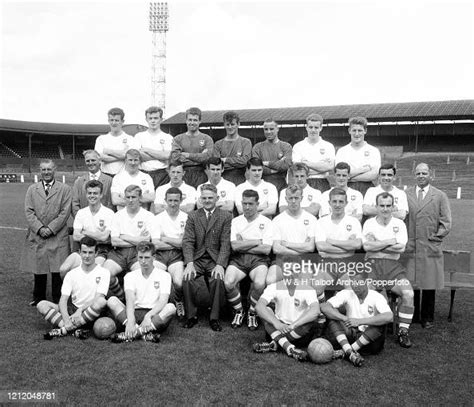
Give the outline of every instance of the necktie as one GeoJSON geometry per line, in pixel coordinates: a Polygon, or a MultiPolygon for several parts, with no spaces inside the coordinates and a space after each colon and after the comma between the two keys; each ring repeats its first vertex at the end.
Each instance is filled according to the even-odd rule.
{"type": "Polygon", "coordinates": [[[420,189],[418,193],[418,203],[421,203],[423,200],[423,194],[424,190],[422,189],[420,189]]]}
{"type": "Polygon", "coordinates": [[[211,212],[207,211],[206,212],[207,221],[209,222],[211,215],[212,215],[211,212]]]}
{"type": "Polygon", "coordinates": [[[47,197],[49,195],[50,187],[51,189],[51,184],[45,184],[45,193],[47,197]]]}

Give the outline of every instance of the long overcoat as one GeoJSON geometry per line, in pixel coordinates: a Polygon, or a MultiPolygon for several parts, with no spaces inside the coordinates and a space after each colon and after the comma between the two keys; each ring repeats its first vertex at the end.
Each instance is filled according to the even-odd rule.
{"type": "Polygon", "coordinates": [[[38,182],[30,186],[27,191],[25,199],[25,213],[28,224],[28,229],[22,258],[20,267],[24,271],[31,271],[36,274],[45,274],[49,272],[58,272],[61,264],[67,257],[70,253],[70,248],[67,221],[71,213],[71,200],[72,194],[69,186],[56,180],[51,188],[48,196],[46,196],[42,182],[38,182]],[[52,231],[54,235],[46,239],[41,237],[38,232],[42,226],[48,226],[52,231]]]}
{"type": "Polygon", "coordinates": [[[409,187],[406,191],[409,208],[409,213],[407,217],[408,242],[406,247],[405,258],[409,280],[414,283],[416,288],[425,289],[440,289],[444,287],[444,260],[442,248],[442,241],[450,233],[452,221],[449,201],[445,193],[430,185],[429,189],[421,203],[418,203],[415,186],[409,187]]]}

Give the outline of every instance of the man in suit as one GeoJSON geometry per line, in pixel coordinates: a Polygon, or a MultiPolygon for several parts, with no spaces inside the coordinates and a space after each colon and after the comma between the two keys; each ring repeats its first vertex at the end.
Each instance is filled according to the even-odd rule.
{"type": "Polygon", "coordinates": [[[29,304],[34,307],[42,300],[46,300],[47,273],[51,273],[52,279],[52,295],[54,303],[58,303],[61,296],[61,281],[59,270],[62,262],[66,259],[70,252],[67,221],[71,213],[71,188],[67,185],[55,180],[56,164],[51,160],[43,160],[40,164],[41,180],[28,188],[25,199],[25,213],[28,224],[28,228],[24,252],[21,258],[21,270],[34,272],[34,282],[33,299],[29,304]]]}
{"type": "Polygon", "coordinates": [[[230,236],[232,215],[228,212],[216,207],[216,203],[218,199],[217,188],[211,184],[206,184],[201,187],[201,208],[189,214],[182,242],[185,267],[183,282],[183,291],[187,320],[183,327],[191,328],[198,322],[197,313],[197,305],[207,305],[211,307],[210,320],[211,329],[215,331],[221,331],[222,329],[219,319],[221,308],[225,302],[224,272],[228,262],[230,251],[230,236]]]}
{"type": "Polygon", "coordinates": [[[429,329],[433,327],[435,302],[435,290],[444,288],[444,259],[441,247],[442,240],[449,234],[452,222],[449,201],[446,194],[431,185],[431,171],[428,165],[421,162],[415,169],[416,186],[409,187],[406,192],[408,200],[409,212],[407,221],[408,231],[408,243],[406,248],[407,266],[409,279],[419,290],[415,290],[415,313],[414,318],[420,320],[423,327],[429,329]]]}
{"type": "Polygon", "coordinates": [[[110,189],[111,189],[112,177],[109,176],[100,171],[100,166],[101,162],[99,153],[94,150],[90,149],[83,152],[85,163],[89,173],[83,176],[78,177],[75,181],[72,190],[72,214],[74,218],[79,210],[88,206],[88,202],[85,185],[89,180],[97,180],[101,182],[103,186],[103,189],[101,202],[104,206],[113,210],[113,208],[110,189]]]}

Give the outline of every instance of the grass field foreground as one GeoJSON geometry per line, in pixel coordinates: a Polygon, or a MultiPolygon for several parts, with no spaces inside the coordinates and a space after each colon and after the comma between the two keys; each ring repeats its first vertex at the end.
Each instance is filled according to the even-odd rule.
{"type": "MultiPolygon", "coordinates": [[[[246,328],[234,331],[226,320],[223,333],[214,333],[204,319],[193,330],[185,330],[175,320],[158,345],[139,341],[129,344],[114,344],[94,339],[83,341],[70,337],[45,342],[41,337],[49,327],[28,303],[31,295],[32,275],[20,272],[18,268],[25,232],[18,229],[26,227],[23,211],[23,202],[26,185],[0,185],[1,204],[0,209],[0,284],[2,288],[0,303],[0,341],[3,351],[0,367],[1,378],[0,393],[3,397],[6,391],[56,391],[56,400],[65,405],[167,405],[250,404],[254,405],[285,404],[399,404],[412,405],[429,404],[472,405],[473,395],[473,311],[474,296],[472,291],[460,290],[457,294],[453,324],[446,321],[450,291],[444,290],[437,294],[436,327],[429,332],[416,325],[411,329],[414,346],[409,350],[401,349],[390,336],[381,355],[367,358],[364,366],[358,370],[346,361],[336,361],[327,365],[301,364],[280,353],[263,355],[254,354],[251,350],[252,342],[264,340],[264,331],[249,332],[246,328]]],[[[447,243],[449,248],[472,250],[474,221],[472,201],[452,201],[455,227],[447,243]]]]}

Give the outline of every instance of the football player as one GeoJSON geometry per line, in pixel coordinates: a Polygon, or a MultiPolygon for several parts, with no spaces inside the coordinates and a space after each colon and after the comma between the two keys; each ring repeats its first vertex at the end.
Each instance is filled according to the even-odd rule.
{"type": "Polygon", "coordinates": [[[171,274],[174,288],[174,300],[177,312],[177,317],[180,319],[185,316],[182,285],[184,268],[182,248],[182,240],[188,215],[179,209],[182,201],[182,193],[180,189],[173,187],[167,190],[165,196],[167,206],[164,211],[155,216],[151,232],[151,239],[156,248],[155,259],[155,266],[166,271],[166,270],[171,274]]]}
{"type": "Polygon", "coordinates": [[[160,341],[160,334],[165,331],[176,311],[175,304],[168,303],[171,287],[171,276],[166,271],[155,268],[153,263],[155,248],[151,242],[143,241],[136,246],[138,261],[140,267],[127,274],[124,278],[124,285],[126,301],[126,305],[114,295],[108,299],[107,304],[117,322],[125,328],[124,332],[116,333],[111,339],[113,343],[129,342],[137,338],[156,343],[160,341]]]}
{"type": "Polygon", "coordinates": [[[258,325],[255,309],[256,304],[265,287],[266,276],[268,270],[269,254],[271,250],[273,238],[271,220],[258,213],[259,199],[259,193],[253,190],[244,190],[242,196],[242,202],[243,214],[233,219],[231,227],[231,245],[233,252],[230,257],[229,264],[225,272],[224,281],[228,301],[234,309],[234,317],[231,325],[233,329],[242,326],[244,314],[240,290],[237,284],[248,275],[253,282],[249,293],[250,305],[247,316],[248,329],[253,330],[257,329],[258,325]]]}
{"type": "Polygon", "coordinates": [[[412,346],[408,331],[413,317],[414,309],[414,294],[412,286],[406,276],[406,269],[399,263],[400,253],[404,252],[408,239],[405,223],[392,215],[394,204],[394,197],[386,191],[376,196],[378,215],[367,220],[363,227],[363,246],[366,253],[366,258],[370,260],[372,265],[371,284],[377,289],[386,289],[401,297],[401,303],[398,308],[399,331],[397,335],[400,346],[407,348],[412,346]]]}
{"type": "Polygon", "coordinates": [[[72,334],[82,339],[86,339],[89,335],[89,330],[79,330],[79,328],[96,320],[106,306],[106,296],[109,285],[110,273],[101,266],[95,263],[97,243],[94,239],[86,236],[80,240],[80,252],[81,264],[69,272],[64,279],[61,290],[61,296],[58,305],[45,300],[41,301],[37,304],[37,310],[44,316],[45,320],[57,327],[44,335],[44,339],[51,339],[72,334]]]}
{"type": "Polygon", "coordinates": [[[373,290],[369,290],[367,279],[367,272],[353,274],[351,278],[351,290],[341,290],[321,306],[321,310],[329,320],[329,335],[333,345],[340,345],[344,352],[347,359],[352,362],[354,366],[360,367],[364,360],[359,351],[375,354],[380,352],[383,348],[385,339],[383,326],[392,321],[393,314],[384,296],[373,290]],[[339,311],[340,307],[345,307],[345,315],[339,311]]]}

